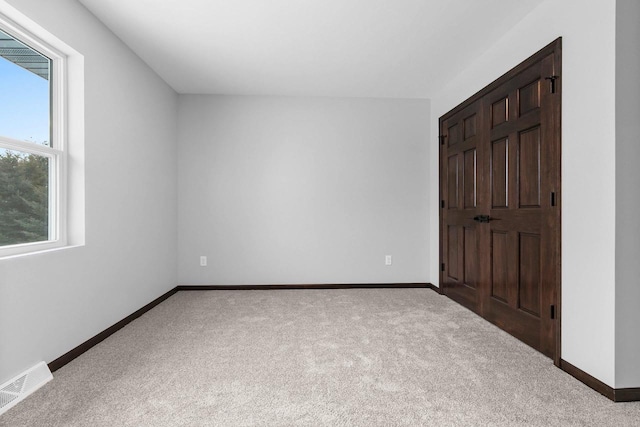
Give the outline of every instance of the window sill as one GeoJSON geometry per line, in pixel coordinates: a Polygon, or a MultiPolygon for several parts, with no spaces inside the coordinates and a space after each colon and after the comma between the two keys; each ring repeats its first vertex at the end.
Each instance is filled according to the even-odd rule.
{"type": "Polygon", "coordinates": [[[0,248],[0,262],[2,261],[24,257],[34,255],[38,255],[68,249],[77,248],[85,245],[71,245],[61,242],[53,242],[49,241],[47,242],[40,242],[25,244],[3,247],[5,248],[0,248]]]}

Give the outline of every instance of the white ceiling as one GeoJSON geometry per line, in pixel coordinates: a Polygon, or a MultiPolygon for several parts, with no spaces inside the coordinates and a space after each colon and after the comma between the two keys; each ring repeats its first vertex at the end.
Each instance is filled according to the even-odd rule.
{"type": "Polygon", "coordinates": [[[431,98],[443,84],[462,70],[466,62],[475,58],[543,0],[109,0],[79,0],[88,8],[179,93],[293,95],[416,98],[431,98]]]}

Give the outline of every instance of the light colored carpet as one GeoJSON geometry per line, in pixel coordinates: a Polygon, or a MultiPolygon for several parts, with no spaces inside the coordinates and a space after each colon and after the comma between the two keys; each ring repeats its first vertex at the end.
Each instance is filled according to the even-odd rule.
{"type": "Polygon", "coordinates": [[[553,366],[550,360],[455,303],[429,289],[352,289],[346,290],[198,291],[180,292],[55,373],[55,379],[0,418],[1,426],[463,426],[640,426],[640,403],[613,403],[553,366]]]}

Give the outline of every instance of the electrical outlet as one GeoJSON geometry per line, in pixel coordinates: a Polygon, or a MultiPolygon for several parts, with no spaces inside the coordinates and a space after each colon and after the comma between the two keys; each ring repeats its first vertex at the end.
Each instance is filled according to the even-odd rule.
{"type": "Polygon", "coordinates": [[[386,255],[385,258],[385,265],[387,266],[391,266],[392,264],[392,255],[386,255]]]}
{"type": "Polygon", "coordinates": [[[205,267],[203,266],[207,266],[207,257],[205,256],[200,256],[200,266],[205,267]]]}

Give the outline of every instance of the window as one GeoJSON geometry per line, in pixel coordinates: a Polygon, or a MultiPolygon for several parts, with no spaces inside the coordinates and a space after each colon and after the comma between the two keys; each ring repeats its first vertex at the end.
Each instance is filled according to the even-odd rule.
{"type": "Polygon", "coordinates": [[[10,255],[52,248],[66,244],[66,217],[65,206],[66,184],[66,159],[64,123],[65,100],[63,96],[64,68],[64,57],[44,42],[6,20],[0,14],[0,256],[10,255]]]}

